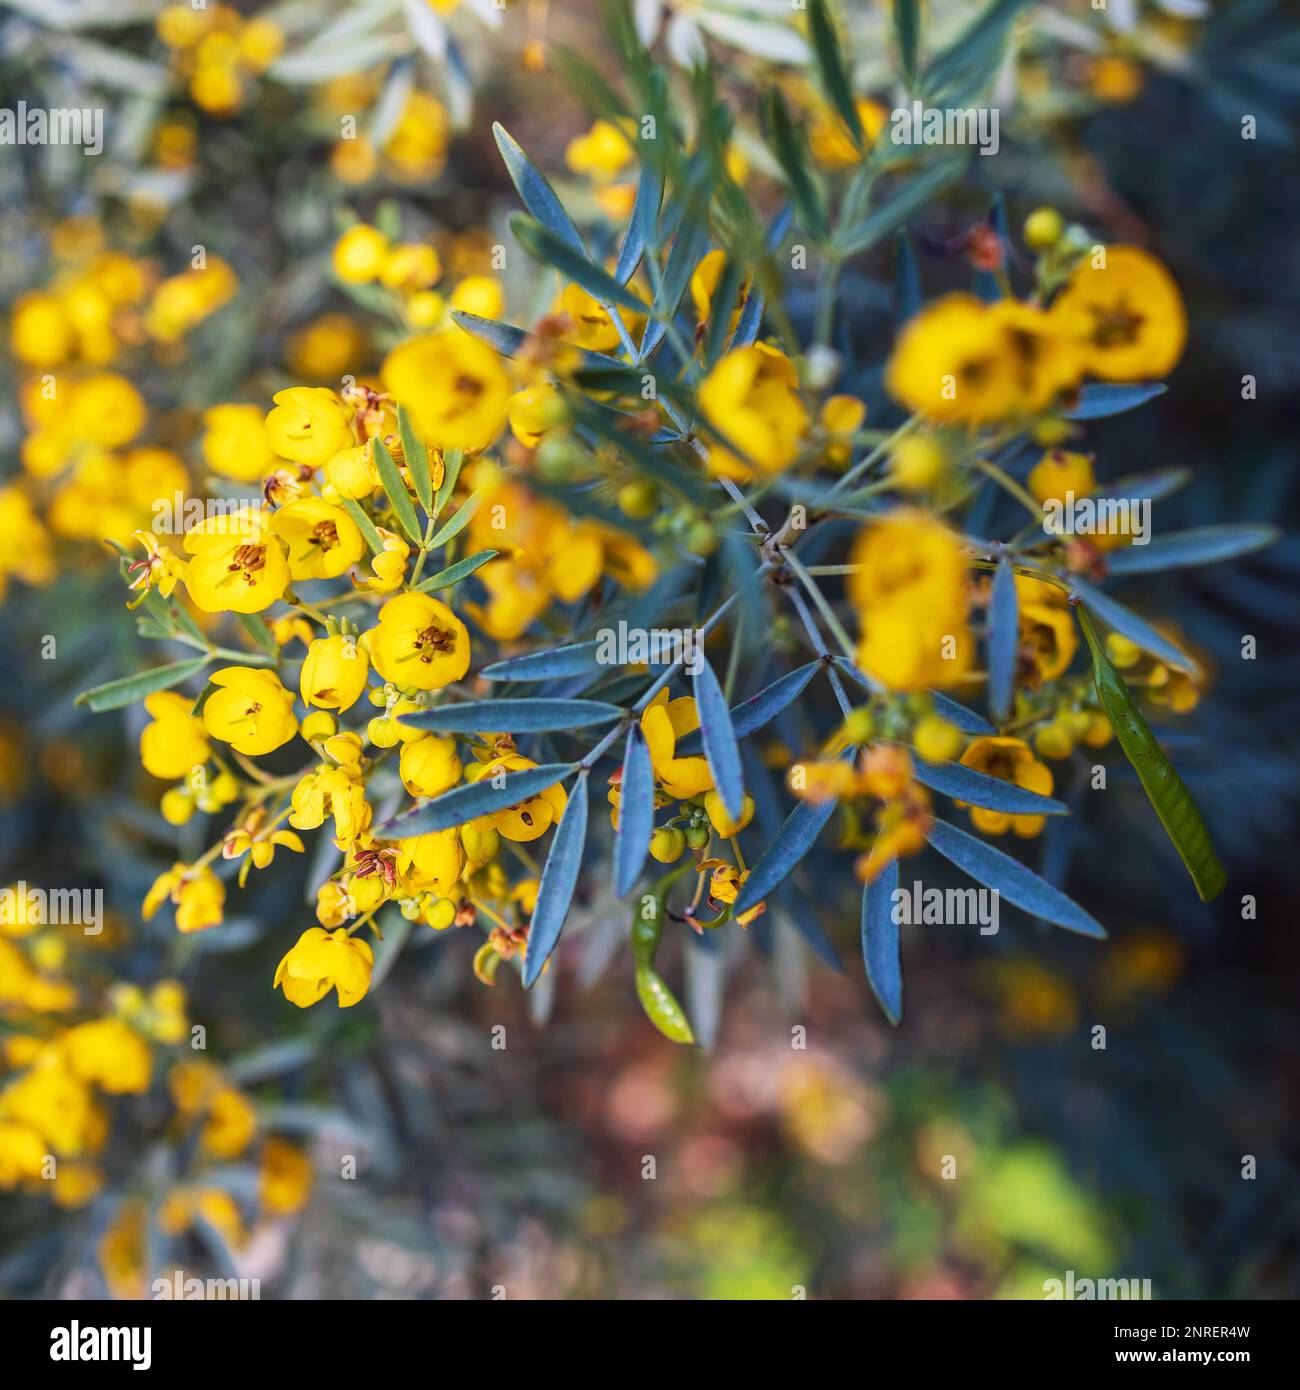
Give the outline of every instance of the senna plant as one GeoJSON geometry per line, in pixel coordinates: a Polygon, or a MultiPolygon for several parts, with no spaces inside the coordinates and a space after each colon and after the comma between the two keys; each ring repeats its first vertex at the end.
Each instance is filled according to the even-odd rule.
{"type": "MultiPolygon", "coordinates": [[[[379,976],[371,940],[402,918],[438,931],[477,928],[473,973],[492,985],[504,960],[531,989],[555,963],[576,906],[627,915],[637,999],[667,1039],[708,1042],[713,1022],[687,1016],[656,964],[665,932],[696,943],[789,921],[816,954],[838,965],[839,883],[861,885],[861,948],[870,985],[891,1023],[903,1017],[898,919],[893,907],[902,862],[928,849],[1032,918],[1096,939],[1104,929],[1061,885],[1000,846],[1026,846],[1081,803],[1056,794],[1060,769],[1084,766],[1116,741],[1205,899],[1225,885],[1206,827],[1141,710],[1191,711],[1206,684],[1202,664],[1178,635],[1110,594],[1111,580],[1240,557],[1273,541],[1270,527],[1229,525],[1151,536],[1150,508],[1187,480],[1176,467],[1120,477],[1086,449],[1088,425],[1142,407],[1182,357],[1188,328],[1178,285],[1157,256],[1039,208],[1013,233],[1005,197],[988,194],[971,149],[908,139],[878,119],[832,6],[809,0],[810,87],[777,76],[749,104],[732,102],[708,61],[674,73],[653,62],[626,4],[604,5],[613,80],[578,54],[560,55],[565,75],[593,108],[594,126],[568,149],[565,197],[510,130],[492,128],[516,197],[500,271],[442,300],[440,264],[396,228],[353,222],[333,247],[335,281],[385,322],[386,356],[375,378],[281,390],[246,435],[212,439],[214,455],[257,441],[260,492],[209,514],[172,547],[143,532],[144,558],[120,558],[143,634],[177,650],[169,661],[85,692],[92,710],[145,702],[142,763],[163,784],[162,815],[179,825],[198,813],[232,818],[207,850],[158,877],[144,913],[172,902],[180,931],[218,928],[227,895],[219,864],[239,860],[239,882],[319,831],[310,891],[316,921],[289,943],[273,982],[295,1006],[358,1004],[379,976]],[[963,229],[926,265],[938,223],[963,229]],[[597,786],[609,802],[609,836],[590,816],[597,786]],[[1078,618],[1094,679],[1077,670],[1078,618]],[[817,134],[830,112],[836,156],[817,134]]],[[[932,43],[917,5],[895,4],[888,91],[938,106],[987,101],[1023,7],[995,0],[955,39],[932,43]]]]}

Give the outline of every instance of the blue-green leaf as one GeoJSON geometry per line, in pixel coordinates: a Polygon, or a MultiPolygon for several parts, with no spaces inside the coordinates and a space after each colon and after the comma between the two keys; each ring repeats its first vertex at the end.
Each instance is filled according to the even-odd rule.
{"type": "Polygon", "coordinates": [[[1201,674],[1198,664],[1148,623],[1116,600],[1077,576],[1071,576],[1071,583],[1076,591],[1103,622],[1142,649],[1169,665],[1197,677],[1201,674]]]}
{"type": "Polygon", "coordinates": [[[1068,807],[1060,801],[1046,797],[958,763],[929,763],[917,757],[914,761],[913,777],[923,785],[966,804],[1012,814],[1047,815],[1068,815],[1068,807]]]}
{"type": "Polygon", "coordinates": [[[997,733],[997,728],[982,716],[940,692],[932,691],[930,695],[935,713],[953,723],[964,733],[980,736],[989,736],[997,733]]]}
{"type": "Polygon", "coordinates": [[[521,802],[556,784],[575,768],[576,764],[555,763],[505,774],[497,780],[486,778],[476,783],[463,785],[416,806],[382,824],[378,829],[388,838],[402,839],[459,826],[473,819],[521,802]]]}
{"type": "Polygon", "coordinates": [[[648,245],[653,242],[663,194],[663,181],[660,173],[650,161],[646,160],[642,165],[634,207],[613,277],[621,284],[627,284],[637,269],[648,245]]]}
{"type": "Polygon", "coordinates": [[[739,915],[763,901],[792,871],[808,852],[834,812],[837,802],[834,798],[821,802],[801,801],[793,809],[748,877],[734,904],[734,915],[739,915]]]}
{"type": "Polygon", "coordinates": [[[522,698],[478,701],[447,705],[402,716],[403,722],[412,726],[442,732],[469,733],[500,729],[515,734],[522,734],[573,729],[611,722],[624,714],[618,706],[595,700],[574,699],[522,698]]]}
{"type": "Polygon", "coordinates": [[[644,360],[652,354],[667,332],[667,325],[675,316],[695,270],[708,248],[708,227],[699,221],[690,221],[686,226],[680,227],[674,240],[654,298],[651,315],[638,351],[638,360],[644,360]]]}
{"type": "MultiPolygon", "coordinates": [[[[533,347],[542,347],[542,341],[538,336],[523,329],[461,310],[453,310],[451,317],[464,331],[486,343],[502,356],[515,358],[533,347]]],[[[626,364],[614,356],[568,346],[581,353],[583,362],[590,367],[618,367],[626,370],[626,364]]]]}
{"type": "Polygon", "coordinates": [[[580,234],[549,182],[499,122],[493,122],[493,134],[509,173],[522,200],[534,219],[586,260],[587,252],[580,234]]]}
{"type": "Polygon", "coordinates": [[[805,142],[792,123],[788,107],[779,89],[772,87],[767,91],[764,104],[765,123],[774,153],[789,186],[791,195],[805,228],[814,240],[822,244],[830,238],[830,228],[822,192],[810,172],[814,166],[805,142]]]}
{"type": "Polygon", "coordinates": [[[1161,383],[1117,384],[1102,383],[1090,383],[1081,388],[1076,403],[1064,412],[1066,418],[1079,421],[1105,418],[1132,410],[1165,393],[1167,387],[1161,383]]]}
{"type": "Polygon", "coordinates": [[[621,898],[629,894],[639,878],[646,856],[654,822],[654,775],[647,744],[639,724],[634,722],[629,729],[625,747],[620,788],[619,823],[614,852],[614,893],[621,898]]]}
{"type": "Polygon", "coordinates": [[[1099,486],[1093,496],[1097,498],[1122,497],[1156,501],[1175,493],[1190,481],[1192,474],[1190,468],[1176,466],[1127,475],[1099,486]]]}
{"type": "Polygon", "coordinates": [[[845,257],[857,255],[896,230],[929,204],[940,190],[959,176],[966,166],[969,158],[964,154],[946,156],[899,187],[894,196],[852,228],[836,238],[841,254],[845,257]]]}
{"type": "Polygon", "coordinates": [[[452,587],[474,573],[483,566],[498,556],[499,551],[488,549],[473,554],[434,574],[423,580],[415,586],[415,591],[424,592],[452,587]]]}
{"type": "Polygon", "coordinates": [[[569,244],[538,222],[522,213],[513,213],[508,220],[512,234],[529,255],[542,264],[555,268],[567,279],[579,285],[603,304],[612,304],[643,312],[645,308],[644,301],[603,269],[572,248],[569,244]]]}
{"type": "Polygon", "coordinates": [[[487,680],[528,682],[567,678],[589,674],[601,668],[598,653],[602,643],[597,640],[558,647],[503,660],[484,667],[480,673],[487,680]]]}
{"type": "Polygon", "coordinates": [[[1076,933],[1099,939],[1106,937],[1104,929],[1075,902],[1018,861],[1002,851],[944,821],[935,819],[928,837],[930,844],[948,860],[978,882],[995,891],[1013,905],[1032,915],[1076,933]]]}
{"type": "Polygon", "coordinates": [[[697,668],[693,676],[693,690],[698,712],[704,752],[714,779],[716,788],[729,816],[737,820],[742,813],[744,789],[740,755],[727,703],[710,663],[699,652],[697,668]]]}
{"type": "Polygon", "coordinates": [[[894,289],[896,320],[900,326],[910,320],[920,310],[923,299],[923,289],[919,266],[909,234],[904,230],[899,230],[895,240],[895,258],[894,289]]]}
{"type": "Polygon", "coordinates": [[[902,1018],[902,986],[899,926],[894,909],[893,895],[899,884],[899,862],[895,858],[887,864],[872,882],[864,886],[861,913],[862,950],[867,977],[872,990],[890,1022],[896,1026],[902,1018]]]}
{"type": "MultiPolygon", "coordinates": [[[[813,661],[783,676],[729,711],[735,738],[742,739],[760,730],[798,698],[821,665],[820,661],[813,661]]],[[[700,753],[702,746],[701,732],[697,731],[686,736],[677,745],[677,756],[690,756],[700,753]]]]}
{"type": "Polygon", "coordinates": [[[988,663],[989,703],[994,720],[1000,724],[1008,718],[1013,698],[1019,645],[1019,623],[1017,593],[1014,573],[1006,560],[1001,559],[993,579],[989,611],[988,663]]]}
{"type": "Polygon", "coordinates": [[[344,508],[357,526],[373,554],[378,555],[383,553],[384,543],[370,517],[356,500],[351,498],[342,498],[344,508]]]}
{"type": "Polygon", "coordinates": [[[534,984],[557,944],[567,916],[579,873],[585,843],[588,812],[587,773],[583,772],[572,789],[544,865],[530,927],[523,967],[523,983],[526,989],[534,984]]]}
{"type": "Polygon", "coordinates": [[[1115,551],[1108,557],[1110,574],[1115,576],[1159,571],[1218,563],[1237,558],[1274,544],[1280,537],[1280,531],[1271,525],[1211,525],[1159,537],[1144,545],[1131,545],[1115,551]]]}

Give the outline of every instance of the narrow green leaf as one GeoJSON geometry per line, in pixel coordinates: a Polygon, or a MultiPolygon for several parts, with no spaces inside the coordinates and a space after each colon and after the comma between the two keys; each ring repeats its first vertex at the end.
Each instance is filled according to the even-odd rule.
{"type": "Polygon", "coordinates": [[[1101,590],[1076,575],[1070,578],[1076,592],[1102,621],[1142,649],[1165,663],[1194,676],[1201,675],[1199,665],[1189,656],[1138,615],[1101,590]]]}
{"type": "Polygon", "coordinates": [[[428,452],[424,442],[417,437],[412,428],[408,412],[400,404],[397,413],[399,431],[405,462],[417,496],[427,515],[431,513],[433,502],[433,491],[428,452]]]}
{"type": "Polygon", "coordinates": [[[1105,652],[1086,607],[1077,605],[1078,617],[1092,658],[1097,695],[1125,754],[1129,760],[1170,839],[1185,864],[1203,901],[1214,900],[1226,885],[1226,873],[1213,848],[1204,819],[1177,772],[1152,733],[1130,691],[1105,652]]]}
{"type": "Polygon", "coordinates": [[[344,508],[358,527],[372,552],[376,555],[382,554],[384,547],[383,541],[369,516],[356,500],[351,498],[342,498],[344,508]]]}
{"type": "Polygon", "coordinates": [[[261,650],[274,659],[279,656],[279,648],[265,620],[258,614],[237,614],[241,626],[261,650]]]}
{"type": "Polygon", "coordinates": [[[431,515],[431,519],[436,521],[454,492],[464,461],[464,454],[462,450],[450,450],[444,456],[444,476],[435,496],[431,515]]]}
{"type": "Polygon", "coordinates": [[[126,706],[152,693],[173,687],[207,667],[211,658],[205,655],[150,668],[144,671],[88,689],[75,697],[75,705],[86,705],[96,713],[126,706]]]}
{"type": "Polygon", "coordinates": [[[432,551],[444,546],[462,531],[477,512],[482,502],[481,494],[475,493],[470,496],[453,515],[435,534],[429,542],[428,549],[432,551]]]}
{"type": "Polygon", "coordinates": [[[920,26],[919,0],[894,0],[893,9],[894,33],[898,51],[901,74],[905,86],[910,93],[915,84],[917,72],[920,26]]]}
{"type": "Polygon", "coordinates": [[[423,537],[414,505],[396,465],[382,440],[377,435],[372,441],[375,461],[382,485],[402,529],[415,546],[420,547],[423,537]]]}
{"type": "Polygon", "coordinates": [[[837,235],[836,241],[843,257],[854,256],[868,249],[884,237],[891,234],[927,205],[942,188],[956,179],[966,167],[968,156],[963,153],[943,158],[899,187],[894,196],[854,226],[837,235]]]}
{"type": "Polygon", "coordinates": [[[423,580],[415,586],[415,591],[420,592],[449,588],[460,582],[498,556],[499,551],[488,549],[473,554],[434,574],[423,580]]]}
{"type": "Polygon", "coordinates": [[[813,167],[813,162],[805,144],[796,132],[783,96],[778,89],[772,88],[767,92],[764,106],[767,127],[775,155],[789,185],[792,197],[807,230],[816,242],[824,243],[829,240],[830,232],[824,200],[810,172],[813,167]]]}
{"type": "Polygon", "coordinates": [[[852,94],[848,72],[835,30],[827,8],[826,0],[811,0],[809,7],[809,23],[815,57],[823,90],[829,101],[847,127],[854,143],[860,151],[864,148],[864,134],[852,94]]]}
{"type": "Polygon", "coordinates": [[[602,644],[599,639],[512,658],[494,663],[482,669],[480,675],[485,679],[497,681],[544,681],[586,675],[600,669],[599,650],[602,644]]]}
{"type": "Polygon", "coordinates": [[[1020,644],[1018,599],[1014,572],[1005,558],[999,561],[994,577],[989,608],[988,661],[989,705],[993,720],[1001,725],[1009,717],[1015,688],[1015,678],[1020,644]]]}
{"type": "Polygon", "coordinates": [[[444,705],[403,716],[403,722],[415,727],[445,732],[469,733],[503,729],[518,734],[566,730],[613,722],[625,713],[619,706],[600,701],[576,699],[522,698],[518,699],[495,699],[444,705]]]}

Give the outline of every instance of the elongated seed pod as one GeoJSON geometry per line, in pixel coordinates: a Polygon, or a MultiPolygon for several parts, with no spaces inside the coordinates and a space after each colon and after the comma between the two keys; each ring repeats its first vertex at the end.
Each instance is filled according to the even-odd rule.
{"type": "Polygon", "coordinates": [[[663,896],[655,895],[653,916],[647,920],[642,907],[634,913],[631,934],[632,951],[635,964],[635,984],[638,998],[648,1018],[661,1033],[671,1041],[684,1044],[693,1044],[695,1040],[684,1010],[653,964],[661,937],[665,905],[663,896]]]}
{"type": "Polygon", "coordinates": [[[1086,607],[1081,602],[1075,606],[1092,657],[1096,692],[1124,753],[1132,764],[1150,801],[1189,872],[1201,899],[1208,902],[1217,897],[1226,884],[1226,873],[1213,848],[1202,814],[1167,756],[1160,747],[1132,695],[1103,648],[1086,607]]]}

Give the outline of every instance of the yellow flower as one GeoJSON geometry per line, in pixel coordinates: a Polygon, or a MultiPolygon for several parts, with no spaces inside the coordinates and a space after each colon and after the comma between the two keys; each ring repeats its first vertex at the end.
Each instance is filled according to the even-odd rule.
{"type": "Polygon", "coordinates": [[[218,688],[207,698],[202,712],[203,724],[211,736],[228,743],[238,752],[252,756],[269,753],[293,738],[297,731],[297,721],[293,711],[293,698],[273,672],[261,668],[230,666],[213,672],[208,679],[218,688]]]}
{"type": "Polygon", "coordinates": [[[634,151],[626,135],[618,127],[607,121],[597,119],[587,133],[570,141],[566,149],[565,160],[572,172],[589,177],[600,183],[607,183],[615,179],[634,160],[634,151]]]}
{"type": "Polygon", "coordinates": [[[501,284],[494,278],[484,275],[467,276],[459,282],[451,293],[449,308],[491,319],[501,319],[505,310],[505,297],[501,284]]]}
{"type": "MultiPolygon", "coordinates": [[[[697,320],[701,325],[708,322],[712,312],[712,301],[717,292],[726,262],[726,252],[719,248],[706,254],[692,274],[690,288],[697,320]]],[[[733,330],[739,317],[739,302],[726,307],[731,314],[729,331],[733,330]]],[[[748,295],[748,280],[738,287],[737,300],[741,301],[748,295]]]]}
{"type": "Polygon", "coordinates": [[[366,634],[371,659],[380,676],[400,687],[434,691],[461,679],[468,669],[470,661],[470,640],[465,626],[447,606],[426,594],[406,593],[387,601],[380,610],[378,626],[366,634]]]}
{"type": "Polygon", "coordinates": [[[890,394],[914,412],[936,421],[980,425],[1045,407],[1060,388],[1077,378],[1078,362],[1061,342],[1055,320],[1030,306],[1011,303],[989,306],[970,294],[954,292],[932,303],[910,320],[902,332],[886,367],[886,386],[890,394]]]}
{"type": "Polygon", "coordinates": [[[302,1209],[309,1199],[313,1184],[313,1173],[310,1159],[306,1152],[298,1146],[276,1137],[269,1137],[262,1148],[259,1185],[259,1202],[263,1213],[274,1216],[291,1215],[302,1209]]]}
{"type": "Polygon", "coordinates": [[[184,549],[193,557],[185,567],[185,584],[194,603],[205,612],[255,613],[267,609],[282,596],[290,581],[290,571],[281,542],[270,532],[268,515],[258,508],[244,508],[233,515],[209,517],[184,535],[184,549]]]}
{"type": "Polygon", "coordinates": [[[303,497],[286,505],[274,514],[271,525],[273,531],[287,546],[290,575],[294,580],[336,578],[360,559],[366,545],[360,530],[345,511],[317,497],[303,497]]]}
{"type": "Polygon", "coordinates": [[[377,529],[383,544],[383,551],[371,560],[371,576],[363,579],[353,578],[355,588],[378,593],[390,593],[400,587],[405,576],[410,547],[400,536],[382,527],[377,529]]]}
{"type": "Polygon", "coordinates": [[[109,449],[118,448],[132,440],[144,426],[147,416],[144,400],[133,384],[125,377],[112,373],[100,373],[76,383],[71,392],[68,407],[68,429],[78,439],[109,449]]]}
{"type": "Polygon", "coordinates": [[[655,775],[669,797],[675,800],[691,797],[714,789],[713,778],[706,759],[701,756],[677,757],[675,751],[676,742],[699,728],[700,723],[695,701],[691,696],[669,700],[666,689],[660,691],[641,715],[641,727],[645,736],[655,775]]]}
{"type": "Polygon", "coordinates": [[[512,433],[526,448],[535,448],[545,431],[567,422],[569,413],[562,397],[551,383],[542,382],[511,395],[508,405],[508,418],[512,433]]]}
{"type": "Polygon", "coordinates": [[[300,677],[300,692],[307,707],[344,710],[355,704],[365,690],[369,666],[365,650],[354,640],[337,634],[312,641],[302,667],[300,677]]]}
{"type": "MultiPolygon", "coordinates": [[[[555,314],[568,317],[572,325],[564,336],[579,346],[595,351],[609,352],[619,347],[621,339],[610,313],[595,298],[579,285],[570,283],[564,286],[555,303],[555,314]]],[[[643,316],[628,313],[625,309],[623,313],[625,325],[634,339],[643,316]]]]}
{"type": "Polygon", "coordinates": [[[347,845],[368,828],[373,811],[365,797],[364,785],[350,768],[323,765],[314,772],[307,774],[297,783],[292,794],[289,824],[297,829],[311,830],[322,825],[327,816],[333,816],[337,843],[347,845]]]}
{"type": "Polygon", "coordinates": [[[399,291],[423,290],[435,284],[441,277],[442,269],[438,253],[432,246],[425,244],[404,244],[390,249],[384,259],[379,274],[380,281],[387,288],[399,291]]]}
{"type": "Polygon", "coordinates": [[[167,1236],[179,1236],[191,1229],[196,1219],[200,1218],[217,1232],[228,1247],[238,1249],[247,1243],[248,1236],[234,1198],[222,1188],[200,1188],[180,1187],[167,1194],[159,1206],[157,1219],[160,1230],[167,1236]]]}
{"type": "Polygon", "coordinates": [[[244,824],[229,831],[224,838],[222,852],[223,858],[232,859],[248,855],[241,867],[239,881],[241,888],[245,884],[251,867],[262,869],[272,864],[276,847],[284,847],[296,853],[306,852],[301,837],[291,831],[265,828],[266,815],[264,810],[258,808],[250,813],[244,824]]]}
{"type": "Polygon", "coordinates": [[[320,927],[313,927],[304,932],[281,960],[274,978],[273,987],[283,987],[286,998],[302,1009],[319,1001],[331,988],[336,989],[339,1007],[350,1007],[359,1002],[369,989],[373,964],[373,951],[367,942],[353,938],[343,928],[329,932],[320,927]]]}
{"type": "MultiPolygon", "coordinates": [[[[863,156],[858,150],[838,113],[823,103],[817,103],[808,132],[809,147],[814,158],[822,167],[833,170],[848,168],[861,163],[863,156]]],[[[888,113],[882,105],[867,98],[858,98],[854,104],[863,130],[864,144],[869,148],[888,121],[888,113]]]]}
{"type": "Polygon", "coordinates": [[[389,240],[379,229],[360,222],[345,231],[335,244],[332,254],[332,263],[336,275],[346,283],[360,284],[372,281],[378,277],[389,255],[389,240]]]}
{"type": "Polygon", "coordinates": [[[1088,372],[1109,381],[1129,382],[1167,375],[1182,357],[1187,331],[1186,315],[1178,285],[1159,261],[1137,247],[1118,245],[1104,248],[1104,262],[1096,265],[1091,255],[1082,260],[1051,307],[1051,314],[1063,335],[1075,343],[1088,372]]]}
{"type": "MultiPolygon", "coordinates": [[[[478,831],[496,829],[501,836],[514,842],[528,842],[539,838],[552,824],[558,821],[567,803],[567,796],[559,782],[516,804],[473,820],[469,823],[478,831]]],[[[537,767],[532,760],[510,751],[485,762],[471,764],[465,771],[465,781],[473,783],[496,776],[537,767]]]]}
{"type": "Polygon", "coordinates": [[[216,405],[205,410],[202,418],[205,431],[201,441],[201,450],[206,463],[218,474],[242,482],[257,482],[276,467],[276,456],[269,443],[264,415],[258,405],[230,403],[216,405]]]}
{"type": "Polygon", "coordinates": [[[461,779],[462,763],[456,751],[456,741],[452,738],[429,734],[422,738],[403,743],[399,757],[399,771],[403,784],[413,797],[435,797],[453,786],[461,779]]]}
{"type": "Polygon", "coordinates": [[[169,899],[176,907],[176,925],[178,930],[185,933],[201,930],[218,924],[222,921],[225,896],[224,885],[209,868],[176,863],[172,869],[159,876],[149,890],[142,905],[143,920],[150,920],[163,901],[169,899]]]}
{"type": "Polygon", "coordinates": [[[860,616],[863,635],[857,658],[862,669],[891,689],[907,691],[933,686],[944,688],[961,682],[967,670],[971,652],[966,609],[967,560],[957,537],[940,522],[922,512],[900,509],[869,525],[856,539],[850,559],[858,567],[848,578],[848,593],[860,616]]]}
{"type": "Polygon", "coordinates": [[[60,1040],[72,1073],[82,1080],[96,1085],[107,1094],[141,1094],[148,1088],[151,1072],[151,1060],[148,1047],[140,1035],[119,1019],[107,1018],[73,1027],[60,1040]]]}
{"type": "Polygon", "coordinates": [[[821,408],[820,423],[828,438],[826,458],[829,465],[842,470],[849,462],[852,452],[852,435],[861,428],[867,413],[865,404],[854,396],[841,394],[828,397],[821,408]]]}
{"type": "Polygon", "coordinates": [[[13,304],[10,320],[10,347],[15,357],[33,367],[40,368],[56,367],[68,360],[75,350],[76,333],[63,305],[55,295],[39,291],[22,295],[13,304]]]}
{"type": "Polygon", "coordinates": [[[193,698],[168,691],[158,691],[146,697],[144,705],[152,720],[142,731],[140,742],[141,761],[146,770],[159,779],[173,781],[187,776],[193,768],[206,763],[210,754],[210,743],[202,721],[192,714],[194,702],[193,698]]]}
{"type": "Polygon", "coordinates": [[[272,449],[284,458],[314,467],[322,465],[341,450],[353,444],[350,413],[332,390],[322,387],[296,387],[277,392],[273,398],[275,407],[266,417],[266,434],[272,449]]]}
{"type": "Polygon", "coordinates": [[[373,458],[373,445],[369,440],[366,444],[344,449],[336,454],[325,464],[324,471],[326,481],[341,497],[356,500],[368,498],[379,486],[378,471],[373,458]]]}
{"type": "Polygon", "coordinates": [[[1046,452],[1027,476],[1027,488],[1040,503],[1052,501],[1065,502],[1068,493],[1073,493],[1076,498],[1086,497],[1094,490],[1095,480],[1092,455],[1058,449],[1053,449],[1046,452]]]}
{"type": "Polygon", "coordinates": [[[452,828],[405,839],[399,842],[397,866],[404,887],[413,893],[429,891],[446,898],[464,870],[466,857],[458,829],[452,828]]]}
{"type": "Polygon", "coordinates": [[[1033,684],[1053,680],[1064,674],[1070,665],[1078,646],[1078,637],[1074,617],[1059,590],[1029,580],[1023,584],[1018,576],[1017,587],[1020,592],[1019,619],[1021,656],[1031,665],[1034,673],[1033,684]],[[1042,597],[1045,590],[1055,596],[1046,600],[1042,597]]]}
{"type": "Polygon", "coordinates": [[[46,1146],[39,1132],[27,1126],[10,1123],[0,1119],[0,1190],[11,1190],[23,1183],[40,1180],[46,1170],[46,1146]]]}
{"type": "Polygon", "coordinates": [[[779,473],[795,460],[810,419],[797,390],[797,375],[791,360],[775,349],[760,343],[731,350],[714,367],[699,387],[699,408],[709,423],[745,454],[748,463],[718,443],[710,448],[707,465],[714,474],[738,481],[752,481],[755,467],[763,474],[779,473]]]}
{"type": "Polygon", "coordinates": [[[138,591],[140,596],[127,607],[137,607],[150,589],[156,587],[162,599],[169,598],[174,591],[176,584],[185,576],[185,564],[166,546],[160,545],[152,533],[138,530],[133,534],[145,550],[145,558],[128,565],[128,572],[135,576],[128,587],[132,591],[138,591]]]}
{"type": "Polygon", "coordinates": [[[436,98],[426,92],[416,90],[409,95],[400,117],[383,145],[383,151],[391,176],[400,181],[410,183],[425,182],[436,176],[445,165],[450,133],[450,123],[446,110],[436,98]]]}
{"type": "Polygon", "coordinates": [[[495,439],[505,419],[510,390],[509,380],[496,354],[491,348],[457,328],[419,336],[402,343],[389,354],[381,369],[385,389],[411,412],[417,431],[431,447],[443,450],[459,449],[471,452],[484,449],[495,439]]]}
{"type": "MultiPolygon", "coordinates": [[[[718,860],[705,860],[700,868],[712,867],[709,890],[710,897],[715,903],[733,905],[749,875],[747,870],[741,871],[731,864],[718,860]]],[[[742,928],[746,927],[766,910],[766,902],[762,902],[734,918],[742,928]]]]}
{"type": "MultiPolygon", "coordinates": [[[[1010,737],[982,737],[974,739],[960,760],[963,765],[1044,796],[1051,794],[1055,782],[1050,769],[1035,758],[1031,749],[1023,740],[1010,737]]],[[[1015,815],[978,807],[969,807],[972,823],[978,830],[991,835],[1005,834],[1009,829],[1019,838],[1032,838],[1041,833],[1046,819],[1041,815],[1015,815]]]]}

